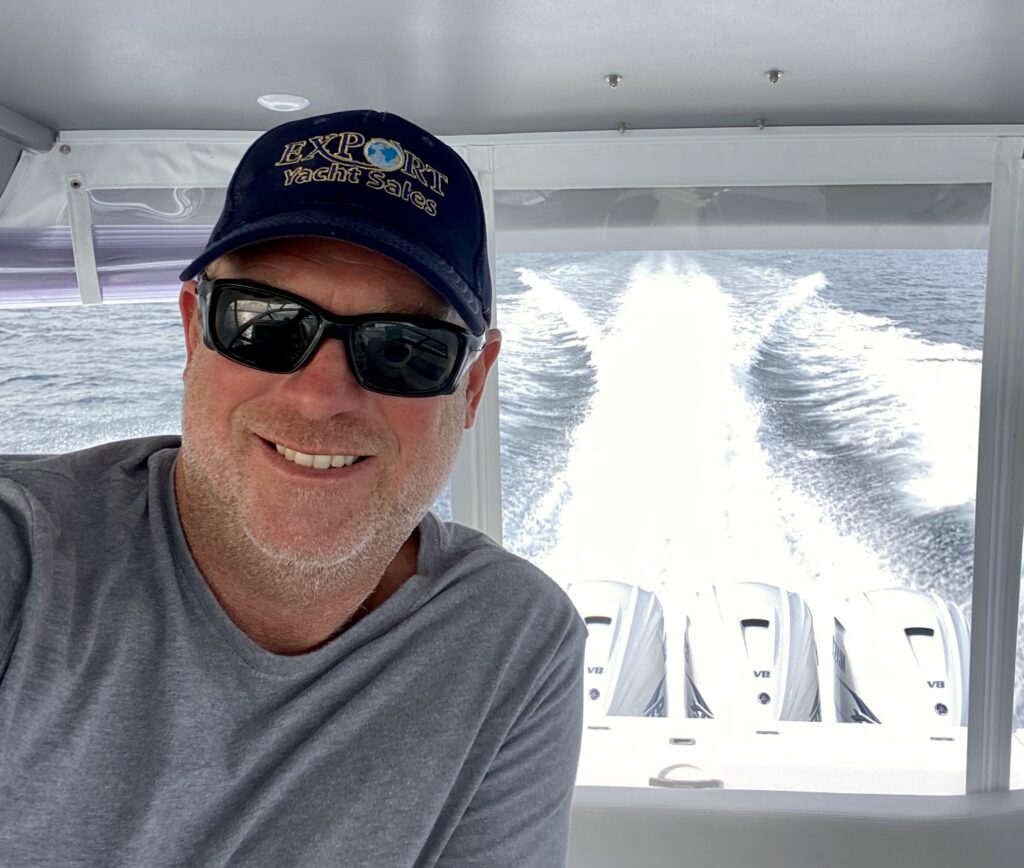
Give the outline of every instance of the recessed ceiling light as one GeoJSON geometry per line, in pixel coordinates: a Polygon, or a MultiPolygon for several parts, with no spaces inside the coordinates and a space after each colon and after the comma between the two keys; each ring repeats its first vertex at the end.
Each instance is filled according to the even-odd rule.
{"type": "Polygon", "coordinates": [[[260,96],[257,100],[260,105],[271,110],[284,112],[301,110],[309,105],[309,100],[304,97],[296,95],[280,93],[272,93],[260,96]]]}

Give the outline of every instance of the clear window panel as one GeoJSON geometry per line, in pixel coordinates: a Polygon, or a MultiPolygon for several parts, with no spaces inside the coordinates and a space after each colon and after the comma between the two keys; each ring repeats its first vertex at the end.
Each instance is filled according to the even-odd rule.
{"type": "Polygon", "coordinates": [[[30,304],[63,304],[80,303],[81,297],[76,276],[70,229],[66,225],[31,229],[17,228],[0,228],[0,308],[30,304]]]}
{"type": "Polygon", "coordinates": [[[104,300],[117,302],[176,297],[180,286],[179,273],[204,247],[223,206],[225,193],[223,188],[183,188],[91,189],[89,195],[97,268],[104,300]]]}
{"type": "Polygon", "coordinates": [[[500,384],[504,536],[507,547],[534,561],[566,589],[588,625],[584,749],[578,783],[921,793],[962,793],[966,747],[967,658],[987,234],[987,187],[868,188],[498,192],[498,317],[504,338],[500,384]]]}

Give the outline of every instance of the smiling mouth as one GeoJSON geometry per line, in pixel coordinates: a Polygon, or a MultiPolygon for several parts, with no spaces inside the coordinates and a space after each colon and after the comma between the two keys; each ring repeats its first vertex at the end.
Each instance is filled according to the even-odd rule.
{"type": "Polygon", "coordinates": [[[324,470],[333,468],[348,467],[363,460],[368,456],[332,454],[308,454],[274,443],[273,445],[279,454],[283,456],[286,460],[297,464],[301,466],[324,470]]]}

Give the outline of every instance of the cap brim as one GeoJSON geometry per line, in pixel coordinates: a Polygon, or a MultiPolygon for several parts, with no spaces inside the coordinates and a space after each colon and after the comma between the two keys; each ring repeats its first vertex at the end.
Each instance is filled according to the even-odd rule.
{"type": "Polygon", "coordinates": [[[443,298],[451,305],[474,334],[482,334],[488,326],[476,294],[459,274],[446,262],[429,248],[373,222],[316,211],[303,211],[279,214],[246,224],[207,248],[181,272],[180,279],[185,281],[192,279],[217,258],[251,244],[283,238],[300,237],[320,237],[346,241],[374,250],[402,264],[420,276],[443,298]]]}

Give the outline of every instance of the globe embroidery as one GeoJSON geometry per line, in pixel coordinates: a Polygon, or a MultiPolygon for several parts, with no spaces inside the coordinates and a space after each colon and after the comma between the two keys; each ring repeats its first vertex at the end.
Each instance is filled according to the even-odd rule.
{"type": "Polygon", "coordinates": [[[367,142],[363,149],[367,162],[384,171],[394,171],[401,168],[405,162],[405,155],[403,149],[395,142],[381,138],[373,138],[367,142]]]}

